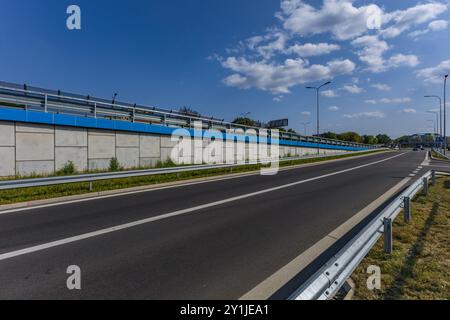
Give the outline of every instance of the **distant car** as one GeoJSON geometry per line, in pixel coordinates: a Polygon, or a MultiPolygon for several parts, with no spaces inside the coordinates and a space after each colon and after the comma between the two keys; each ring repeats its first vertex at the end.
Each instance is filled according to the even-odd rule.
{"type": "Polygon", "coordinates": [[[418,150],[419,152],[419,148],[414,148],[413,151],[417,152],[418,150]]]}

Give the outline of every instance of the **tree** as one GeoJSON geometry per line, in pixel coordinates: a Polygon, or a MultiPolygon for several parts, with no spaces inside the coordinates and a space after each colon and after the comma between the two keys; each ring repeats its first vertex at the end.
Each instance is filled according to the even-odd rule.
{"type": "Polygon", "coordinates": [[[377,139],[379,144],[388,145],[392,143],[393,142],[391,138],[388,135],[384,134],[380,134],[376,136],[377,139]]]}
{"type": "Polygon", "coordinates": [[[362,137],[359,134],[355,132],[347,132],[337,135],[337,136],[339,140],[347,141],[349,142],[362,143],[363,141],[362,137]]]}
{"type": "Polygon", "coordinates": [[[327,132],[322,134],[321,133],[321,137],[328,139],[330,139],[337,140],[338,138],[337,134],[332,132],[327,132]]]}
{"type": "Polygon", "coordinates": [[[237,124],[243,125],[246,126],[259,126],[259,122],[258,122],[247,117],[239,117],[235,119],[234,119],[232,123],[237,124]]]}
{"type": "Polygon", "coordinates": [[[374,136],[370,135],[365,135],[361,138],[363,138],[363,141],[365,144],[374,145],[378,143],[378,139],[374,136]]]}
{"type": "Polygon", "coordinates": [[[196,111],[189,107],[184,106],[179,109],[179,113],[185,115],[189,116],[200,117],[201,115],[200,113],[196,111]]]}

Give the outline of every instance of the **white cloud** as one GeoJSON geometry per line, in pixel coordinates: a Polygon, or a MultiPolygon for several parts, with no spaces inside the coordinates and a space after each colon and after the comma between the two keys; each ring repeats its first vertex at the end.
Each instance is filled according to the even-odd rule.
{"type": "Polygon", "coordinates": [[[428,26],[428,28],[421,30],[417,30],[408,34],[408,36],[417,40],[419,38],[424,35],[429,33],[430,32],[434,32],[441,31],[447,29],[448,25],[448,21],[444,20],[436,20],[431,22],[428,26]]]}
{"type": "Polygon", "coordinates": [[[329,111],[336,112],[340,110],[339,107],[335,106],[330,106],[328,109],[329,111]]]}
{"type": "Polygon", "coordinates": [[[388,66],[396,68],[401,67],[414,67],[418,65],[419,64],[419,60],[417,56],[413,55],[408,55],[398,54],[389,58],[388,62],[388,66]]]}
{"type": "Polygon", "coordinates": [[[435,20],[430,23],[428,27],[431,31],[441,31],[447,29],[448,25],[448,21],[444,20],[435,20]]]}
{"type": "Polygon", "coordinates": [[[338,40],[348,40],[361,35],[368,30],[368,20],[372,17],[374,12],[383,12],[377,5],[372,5],[355,7],[352,0],[324,0],[323,5],[319,10],[301,0],[283,0],[281,3],[281,12],[277,15],[281,20],[285,29],[301,36],[305,36],[319,34],[328,32],[333,34],[338,40]]]}
{"type": "Polygon", "coordinates": [[[355,70],[355,64],[349,60],[333,60],[324,65],[309,65],[308,61],[301,59],[287,59],[281,64],[277,64],[273,62],[267,62],[263,61],[257,62],[252,62],[244,58],[230,57],[221,61],[223,67],[235,73],[224,79],[224,83],[229,86],[237,87],[243,89],[255,88],[277,94],[283,94],[290,93],[290,88],[297,85],[324,80],[331,79],[339,75],[350,74],[355,70]]]}
{"type": "Polygon", "coordinates": [[[311,112],[302,112],[301,114],[304,116],[311,116],[311,112]]]}
{"type": "Polygon", "coordinates": [[[360,60],[366,64],[368,70],[377,73],[386,71],[392,68],[407,67],[414,67],[419,64],[419,60],[417,56],[411,55],[397,54],[386,60],[384,56],[386,52],[390,50],[391,48],[386,41],[380,40],[378,36],[362,36],[352,41],[351,44],[358,49],[357,54],[360,60]]]}
{"type": "Polygon", "coordinates": [[[375,88],[381,91],[391,91],[392,88],[389,85],[380,83],[375,83],[377,84],[372,84],[371,87],[375,88]]]}
{"type": "Polygon", "coordinates": [[[264,36],[259,36],[253,37],[247,40],[247,44],[250,49],[255,51],[266,60],[270,59],[274,55],[278,52],[283,52],[285,49],[286,43],[288,40],[288,36],[284,32],[277,30],[272,30],[264,36]],[[266,44],[261,44],[264,42],[266,44]]]}
{"type": "Polygon", "coordinates": [[[431,67],[419,70],[416,75],[420,78],[423,78],[425,82],[430,83],[438,84],[439,83],[443,83],[445,74],[450,74],[450,60],[445,60],[435,67],[431,67]]]}
{"type": "MultiPolygon", "coordinates": [[[[239,42],[237,50],[228,50],[228,57],[217,58],[225,69],[232,72],[223,81],[226,85],[243,89],[255,88],[266,91],[278,96],[289,93],[292,87],[303,84],[332,79],[338,76],[353,74],[356,69],[356,63],[345,57],[326,62],[310,62],[307,58],[330,54],[339,50],[344,46],[339,43],[305,41],[306,37],[323,34],[331,34],[336,41],[349,41],[359,59],[366,67],[360,70],[378,73],[401,67],[416,67],[420,62],[416,55],[397,52],[388,56],[389,51],[393,48],[387,40],[415,27],[428,23],[427,29],[435,31],[444,29],[449,24],[444,20],[437,20],[440,15],[447,10],[447,4],[436,1],[421,3],[407,9],[387,12],[385,8],[374,4],[361,4],[361,1],[351,0],[324,0],[320,1],[298,0],[281,0],[281,10],[276,13],[278,23],[266,29],[264,33],[239,42]],[[371,24],[378,15],[380,23],[375,30],[371,24]]],[[[340,89],[352,93],[359,93],[363,90],[355,83],[335,90],[334,94],[330,91],[324,93],[325,96],[335,97],[340,89]]],[[[378,87],[379,90],[387,91],[386,87],[378,87]]]]}
{"type": "Polygon", "coordinates": [[[351,84],[353,85],[344,85],[341,89],[348,92],[352,94],[358,94],[364,92],[364,89],[357,86],[356,84],[351,84]]]}
{"type": "Polygon", "coordinates": [[[416,114],[417,112],[417,110],[412,108],[406,108],[402,110],[403,113],[412,114],[416,114]]]}
{"type": "Polygon", "coordinates": [[[412,101],[412,99],[407,97],[403,98],[385,98],[378,100],[366,100],[365,102],[369,104],[398,104],[411,103],[412,101]]]}
{"type": "Polygon", "coordinates": [[[352,41],[351,44],[355,47],[359,49],[356,53],[361,61],[367,65],[369,70],[373,72],[381,72],[386,70],[385,61],[383,56],[390,48],[386,41],[381,40],[376,36],[362,36],[352,41]]]}
{"type": "Polygon", "coordinates": [[[335,44],[321,43],[315,44],[311,43],[307,43],[302,45],[296,44],[284,50],[284,53],[289,54],[295,54],[299,56],[304,58],[308,57],[324,55],[340,49],[340,46],[335,44]]]}
{"type": "Polygon", "coordinates": [[[328,98],[334,98],[339,96],[336,92],[335,90],[325,90],[321,92],[321,95],[328,98]]]}
{"type": "Polygon", "coordinates": [[[447,10],[447,5],[442,3],[436,2],[430,2],[432,3],[421,4],[417,4],[416,6],[403,10],[394,11],[394,12],[386,14],[386,19],[394,22],[394,24],[381,32],[384,38],[393,38],[398,36],[402,33],[414,27],[435,19],[441,14],[447,10]]]}
{"type": "Polygon", "coordinates": [[[277,96],[273,98],[273,101],[276,102],[281,102],[283,100],[283,96],[277,96]]]}
{"type": "Polygon", "coordinates": [[[345,118],[352,119],[381,119],[385,117],[385,114],[381,112],[376,111],[374,112],[368,112],[358,113],[348,114],[344,115],[345,118]]]}

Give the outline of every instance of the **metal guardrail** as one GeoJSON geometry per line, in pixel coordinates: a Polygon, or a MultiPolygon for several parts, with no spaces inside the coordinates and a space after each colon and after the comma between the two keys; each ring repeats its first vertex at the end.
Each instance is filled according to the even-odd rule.
{"type": "MultiPolygon", "coordinates": [[[[4,82],[0,82],[0,106],[11,108],[18,108],[27,110],[40,111],[47,113],[53,113],[74,115],[86,117],[109,119],[154,124],[171,127],[192,128],[195,121],[200,121],[205,129],[213,129],[221,131],[236,129],[241,129],[245,130],[252,129],[258,132],[261,128],[242,125],[226,122],[222,119],[192,115],[188,115],[170,110],[166,110],[159,108],[108,100],[58,91],[26,86],[4,82]]],[[[358,147],[370,149],[376,148],[377,146],[368,145],[318,137],[304,136],[292,133],[280,132],[279,138],[288,140],[351,147],[358,147]]]]}
{"type": "Polygon", "coordinates": [[[450,158],[447,156],[443,154],[444,153],[439,150],[440,149],[433,148],[432,150],[440,156],[444,158],[445,159],[450,160],[450,158]]]}
{"type": "Polygon", "coordinates": [[[430,181],[435,184],[436,175],[441,175],[450,176],[450,173],[429,171],[412,185],[392,202],[367,226],[330,260],[302,286],[288,298],[291,300],[332,300],[337,293],[371,249],[375,245],[382,235],[384,235],[385,249],[387,253],[392,253],[392,223],[401,211],[404,210],[404,218],[407,223],[411,218],[411,201],[418,193],[422,189],[424,189],[424,194],[428,194],[428,186],[430,181]]]}
{"type": "MultiPolygon", "coordinates": [[[[97,181],[115,179],[136,177],[186,172],[193,171],[204,171],[204,170],[232,168],[246,165],[265,164],[271,159],[265,160],[250,162],[239,162],[231,164],[222,164],[200,165],[182,166],[165,168],[147,169],[128,171],[110,172],[104,173],[84,174],[68,176],[61,176],[42,178],[36,178],[0,181],[0,190],[8,190],[33,187],[37,187],[64,184],[89,182],[90,183],[97,181]]],[[[368,151],[357,151],[355,152],[350,152],[338,153],[335,155],[319,155],[292,157],[279,159],[280,162],[321,158],[326,158],[341,155],[349,155],[363,153],[368,151]]],[[[92,190],[92,183],[90,186],[92,190]]]]}

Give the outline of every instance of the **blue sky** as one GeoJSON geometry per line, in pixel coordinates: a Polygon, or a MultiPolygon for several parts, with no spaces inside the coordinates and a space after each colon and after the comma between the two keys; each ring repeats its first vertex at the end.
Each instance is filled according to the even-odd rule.
{"type": "Polygon", "coordinates": [[[242,113],[251,112],[251,117],[264,121],[286,117],[290,119],[290,126],[302,132],[301,122],[315,122],[315,95],[304,86],[321,84],[329,79],[333,82],[321,98],[322,130],[342,131],[353,130],[366,134],[385,132],[393,136],[431,131],[428,120],[434,117],[425,111],[437,108],[437,101],[424,99],[425,94],[443,94],[442,74],[450,72],[449,1],[375,1],[326,0],[322,1],[292,0],[216,0],[108,1],[17,0],[3,3],[0,13],[0,80],[108,97],[117,91],[119,100],[176,109],[185,104],[205,114],[230,120],[242,113]],[[79,4],[82,14],[82,30],[72,32],[66,28],[66,8],[71,4],[79,4]],[[368,28],[367,20],[375,13],[381,18],[379,28],[368,28]]]}

